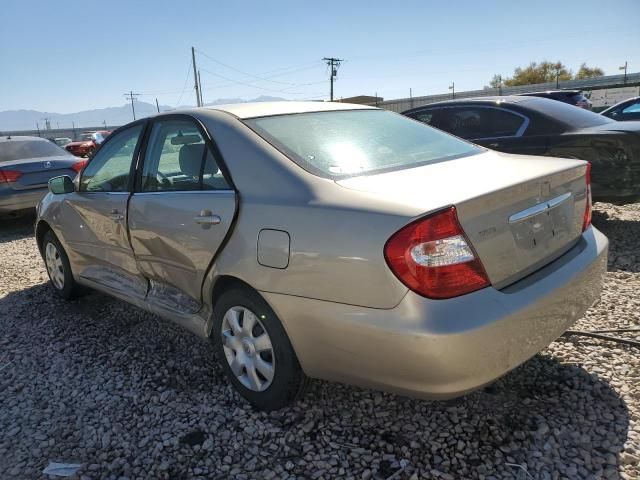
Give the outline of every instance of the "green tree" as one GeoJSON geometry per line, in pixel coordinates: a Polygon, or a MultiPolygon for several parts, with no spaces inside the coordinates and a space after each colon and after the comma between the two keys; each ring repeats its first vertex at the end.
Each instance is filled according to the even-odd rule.
{"type": "Polygon", "coordinates": [[[586,65],[586,63],[582,63],[576,75],[575,74],[575,79],[583,79],[590,78],[599,77],[604,75],[604,71],[600,68],[596,67],[591,68],[586,65]]]}
{"type": "Polygon", "coordinates": [[[513,77],[504,80],[504,85],[509,86],[525,85],[552,82],[557,81],[572,80],[572,72],[564,65],[560,61],[556,62],[543,61],[539,63],[535,62],[531,62],[529,66],[523,68],[519,67],[515,69],[513,77]]]}
{"type": "Polygon", "coordinates": [[[489,84],[489,87],[494,88],[498,88],[503,85],[502,84],[503,80],[501,75],[499,74],[495,74],[492,78],[489,84]]]}
{"type": "Polygon", "coordinates": [[[531,62],[528,66],[523,68],[519,67],[515,69],[513,77],[509,78],[504,78],[497,74],[493,76],[489,85],[484,88],[499,88],[501,78],[503,86],[512,86],[554,82],[576,79],[582,79],[603,76],[605,72],[600,68],[596,67],[590,68],[584,62],[575,76],[573,76],[571,70],[560,62],[550,62],[545,60],[539,63],[531,62]]]}

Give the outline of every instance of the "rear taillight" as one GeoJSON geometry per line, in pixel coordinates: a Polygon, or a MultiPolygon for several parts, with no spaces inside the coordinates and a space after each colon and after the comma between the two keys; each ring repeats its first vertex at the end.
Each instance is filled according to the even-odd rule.
{"type": "Polygon", "coordinates": [[[72,165],[71,168],[72,169],[78,173],[82,172],[81,171],[86,165],[88,161],[87,160],[83,160],[78,162],[77,162],[72,165]]]}
{"type": "Polygon", "coordinates": [[[583,233],[591,224],[592,214],[592,205],[591,182],[591,164],[587,163],[585,178],[586,182],[586,202],[584,214],[583,219],[583,224],[582,229],[583,233]]]}
{"type": "Polygon", "coordinates": [[[0,170],[0,183],[8,183],[15,182],[22,176],[22,172],[17,171],[13,170],[0,170]]]}
{"type": "Polygon", "coordinates": [[[414,221],[397,232],[387,241],[384,251],[386,261],[393,272],[407,287],[419,294],[428,298],[441,299],[455,297],[489,286],[490,282],[482,264],[472,248],[458,221],[455,207],[451,207],[414,221]]]}

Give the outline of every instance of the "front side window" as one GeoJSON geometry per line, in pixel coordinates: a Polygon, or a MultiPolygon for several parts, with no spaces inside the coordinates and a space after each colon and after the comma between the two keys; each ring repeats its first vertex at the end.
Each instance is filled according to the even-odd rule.
{"type": "Polygon", "coordinates": [[[215,190],[220,189],[228,189],[229,185],[224,178],[213,155],[209,150],[200,131],[192,121],[186,120],[163,120],[155,122],[150,135],[142,173],[141,188],[142,192],[169,191],[189,191],[205,189],[215,190]]]}
{"type": "Polygon", "coordinates": [[[80,191],[93,192],[128,192],[130,174],[134,153],[143,128],[143,124],[138,124],[120,132],[110,139],[95,155],[83,171],[80,182],[80,191]]]}
{"type": "Polygon", "coordinates": [[[421,111],[408,115],[412,118],[428,125],[432,123],[433,117],[433,111],[421,111]]]}
{"type": "Polygon", "coordinates": [[[389,111],[363,110],[316,112],[263,117],[245,120],[246,124],[300,166],[310,172],[323,177],[336,178],[396,169],[409,168],[433,162],[481,153],[482,149],[430,127],[389,111]]]}

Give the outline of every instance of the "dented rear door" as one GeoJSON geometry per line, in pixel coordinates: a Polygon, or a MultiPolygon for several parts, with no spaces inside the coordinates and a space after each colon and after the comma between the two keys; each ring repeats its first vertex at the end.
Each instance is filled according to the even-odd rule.
{"type": "Polygon", "coordinates": [[[131,243],[139,270],[151,282],[147,301],[160,307],[186,313],[195,313],[202,305],[201,288],[208,268],[231,228],[236,208],[236,194],[220,170],[219,161],[205,141],[204,132],[192,119],[185,117],[171,117],[154,121],[149,137],[138,186],[129,203],[128,220],[131,243]]]}

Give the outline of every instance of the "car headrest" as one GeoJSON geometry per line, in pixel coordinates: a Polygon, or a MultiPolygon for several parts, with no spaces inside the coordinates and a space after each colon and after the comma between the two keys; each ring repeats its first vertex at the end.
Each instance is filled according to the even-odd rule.
{"type": "Polygon", "coordinates": [[[186,144],[181,147],[179,153],[179,163],[182,173],[194,177],[199,177],[205,146],[204,142],[197,144],[186,144]]]}

